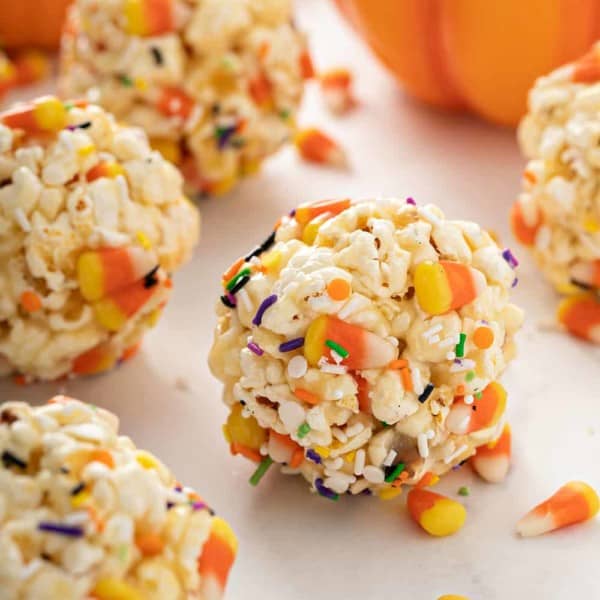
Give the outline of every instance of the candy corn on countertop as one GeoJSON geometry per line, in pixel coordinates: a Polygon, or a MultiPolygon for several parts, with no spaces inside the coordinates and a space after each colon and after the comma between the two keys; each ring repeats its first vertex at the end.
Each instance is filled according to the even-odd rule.
{"type": "MultiPolygon", "coordinates": [[[[311,32],[312,54],[318,68],[349,66],[355,75],[358,106],[345,116],[332,118],[315,88],[310,88],[298,122],[304,127],[318,126],[342,145],[348,156],[349,170],[330,169],[301,162],[290,147],[264,165],[262,176],[245,181],[228,196],[199,202],[203,221],[202,238],[191,262],[175,275],[173,296],[159,325],[145,339],[139,355],[107,376],[22,387],[9,380],[0,381],[1,400],[18,399],[40,404],[59,391],[118,413],[122,431],[162,460],[188,485],[195,488],[232,526],[239,539],[239,554],[229,579],[228,599],[311,600],[380,598],[387,597],[434,600],[446,594],[473,600],[599,598],[600,584],[593,559],[600,544],[600,522],[592,521],[532,539],[517,536],[517,521],[570,481],[583,481],[600,489],[600,391],[600,350],[561,333],[552,325],[557,297],[509,233],[508,218],[524,163],[512,132],[499,130],[467,118],[437,114],[407,99],[328,5],[320,0],[298,1],[298,23],[311,32]],[[334,197],[371,198],[377,196],[413,197],[419,204],[437,203],[449,218],[471,220],[498,233],[503,247],[510,247],[520,260],[519,281],[511,300],[526,310],[526,322],[516,338],[518,353],[501,380],[508,393],[508,420],[511,426],[513,463],[504,483],[484,484],[467,465],[445,476],[431,491],[459,502],[466,508],[465,525],[454,535],[436,540],[428,535],[407,516],[436,501],[423,493],[415,494],[406,508],[406,495],[385,502],[377,498],[341,496],[337,503],[308,492],[304,481],[269,470],[255,488],[247,483],[255,468],[251,463],[230,454],[220,429],[228,413],[221,401],[221,384],[210,375],[206,362],[216,320],[213,309],[222,292],[221,274],[234,260],[267,238],[276,219],[302,202],[334,197]],[[568,564],[568,575],[557,564],[568,564]]],[[[456,508],[456,521],[464,519],[463,511],[456,508]]],[[[536,526],[524,521],[520,529],[536,526]]]]}

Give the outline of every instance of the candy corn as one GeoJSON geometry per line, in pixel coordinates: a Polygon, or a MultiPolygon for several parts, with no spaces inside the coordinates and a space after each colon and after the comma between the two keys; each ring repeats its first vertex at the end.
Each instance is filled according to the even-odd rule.
{"type": "Polygon", "coordinates": [[[600,299],[593,294],[588,293],[584,293],[563,299],[560,304],[558,310],[558,320],[572,335],[600,345],[600,299]]]}
{"type": "Polygon", "coordinates": [[[182,159],[182,152],[180,144],[175,141],[166,139],[152,138],[150,142],[151,147],[161,153],[164,158],[175,165],[179,165],[182,159]]]}
{"type": "Polygon", "coordinates": [[[510,426],[506,424],[499,438],[492,442],[477,449],[476,453],[470,460],[470,464],[478,475],[486,481],[493,483],[499,483],[504,480],[508,472],[510,466],[511,452],[511,431],[510,426]]]}
{"type": "Polygon", "coordinates": [[[29,134],[40,134],[58,132],[66,126],[67,122],[67,111],[62,102],[55,97],[49,96],[39,98],[30,104],[20,105],[0,115],[0,122],[13,129],[20,129],[29,134]]]}
{"type": "Polygon", "coordinates": [[[517,523],[517,532],[522,536],[527,537],[539,535],[573,524],[586,521],[596,516],[600,506],[600,501],[595,490],[585,483],[578,481],[573,481],[564,485],[551,497],[534,508],[517,523]]]}
{"type": "Polygon", "coordinates": [[[331,111],[337,114],[341,114],[348,111],[356,104],[351,90],[352,82],[352,74],[346,69],[339,68],[327,71],[321,74],[319,78],[322,92],[326,105],[331,111]]]}
{"type": "Polygon", "coordinates": [[[96,301],[118,290],[144,279],[157,266],[156,259],[153,254],[135,246],[118,248],[102,248],[97,250],[82,252],[77,262],[77,273],[81,294],[87,301],[96,301]]]}
{"type": "Polygon", "coordinates": [[[37,50],[29,49],[18,53],[14,57],[13,62],[16,73],[16,85],[27,85],[43,79],[49,75],[50,69],[50,60],[46,54],[37,50]]]}
{"type": "Polygon", "coordinates": [[[238,444],[246,448],[257,451],[267,440],[267,432],[260,426],[255,418],[251,416],[247,418],[242,415],[242,408],[241,404],[235,404],[232,408],[224,428],[224,432],[230,444],[238,444]]]}
{"type": "Polygon", "coordinates": [[[575,82],[586,83],[594,83],[600,79],[600,46],[595,45],[584,55],[579,60],[574,63],[573,68],[572,80],[575,82]]]}
{"type": "Polygon", "coordinates": [[[538,217],[534,223],[528,223],[524,216],[520,203],[517,201],[512,206],[510,214],[510,223],[513,234],[519,242],[526,246],[533,246],[538,230],[542,223],[541,219],[538,217]]]}
{"type": "Polygon", "coordinates": [[[269,432],[268,447],[268,454],[275,462],[284,463],[294,468],[298,467],[304,459],[304,449],[291,439],[289,435],[282,435],[272,430],[269,432]]]}
{"type": "Polygon", "coordinates": [[[263,72],[260,73],[250,80],[248,86],[248,90],[250,95],[256,104],[261,107],[266,108],[270,106],[272,102],[272,84],[263,72]]]}
{"type": "Polygon", "coordinates": [[[504,413],[506,405],[506,391],[499,382],[491,382],[483,391],[480,397],[475,396],[472,404],[466,404],[462,397],[456,398],[452,405],[446,421],[446,426],[450,432],[462,435],[489,428],[497,424],[504,413]]]}
{"type": "Polygon", "coordinates": [[[117,358],[112,350],[107,345],[99,345],[83,353],[74,359],[71,369],[72,373],[80,375],[89,375],[99,373],[110,369],[117,363],[117,358]]]}
{"type": "Polygon", "coordinates": [[[198,571],[201,577],[201,596],[207,600],[217,600],[222,598],[230,570],[237,554],[238,542],[232,530],[226,521],[219,517],[213,517],[210,534],[198,559],[198,571]]]}
{"type": "Polygon", "coordinates": [[[302,225],[306,225],[322,214],[326,213],[332,216],[337,215],[351,206],[351,202],[350,199],[344,199],[340,200],[324,200],[312,203],[301,204],[296,208],[294,216],[296,221],[302,225]]]}
{"type": "Polygon", "coordinates": [[[358,326],[350,324],[328,315],[322,315],[311,323],[305,335],[304,353],[307,360],[312,366],[316,366],[322,357],[328,357],[332,363],[331,350],[335,351],[342,359],[341,364],[346,366],[350,369],[363,369],[380,368],[386,365],[396,357],[396,347],[386,340],[375,334],[358,326]]]}
{"type": "Polygon", "coordinates": [[[447,497],[422,488],[413,488],[409,493],[407,499],[407,508],[412,519],[431,535],[438,537],[447,536],[455,533],[463,527],[466,519],[466,511],[463,505],[447,497]]]}
{"type": "Polygon", "coordinates": [[[98,600],[143,600],[143,595],[131,585],[119,578],[105,577],[98,581],[92,591],[92,597],[98,600]]]}
{"type": "Polygon", "coordinates": [[[161,90],[156,103],[156,107],[160,112],[166,116],[175,116],[187,119],[192,113],[195,106],[194,100],[187,95],[182,89],[174,87],[165,87],[161,90]]]}
{"type": "Polygon", "coordinates": [[[320,214],[310,221],[304,228],[302,232],[302,240],[305,244],[309,245],[313,244],[318,234],[321,225],[330,219],[334,216],[332,213],[325,212],[320,214]]]}
{"type": "Polygon", "coordinates": [[[441,261],[437,263],[426,261],[417,265],[414,274],[414,284],[416,296],[422,310],[432,315],[440,315],[470,303],[479,295],[486,286],[485,276],[479,271],[461,263],[449,261],[441,261]]]}
{"type": "Polygon", "coordinates": [[[344,167],[347,163],[346,155],[342,148],[331,138],[318,129],[314,128],[310,128],[298,131],[295,137],[295,145],[300,155],[304,160],[324,165],[329,165],[339,167],[344,167]]]}
{"type": "Polygon", "coordinates": [[[102,161],[86,172],[86,179],[89,183],[104,177],[113,179],[120,175],[125,175],[125,169],[118,163],[111,161],[102,161]]]}
{"type": "Polygon", "coordinates": [[[577,261],[570,269],[571,278],[575,281],[591,287],[600,288],[600,260],[596,260],[592,261],[577,261]]]}
{"type": "Polygon", "coordinates": [[[310,54],[305,50],[300,54],[299,61],[300,71],[303,79],[310,79],[314,77],[315,71],[310,54]]]}
{"type": "Polygon", "coordinates": [[[152,36],[159,35],[173,31],[175,27],[174,12],[174,4],[173,0],[126,0],[123,11],[125,17],[127,33],[140,36],[152,36]]]}

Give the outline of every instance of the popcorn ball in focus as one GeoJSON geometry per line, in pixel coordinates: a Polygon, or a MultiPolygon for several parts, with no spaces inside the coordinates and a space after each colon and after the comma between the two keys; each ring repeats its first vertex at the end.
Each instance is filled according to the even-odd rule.
{"type": "Polygon", "coordinates": [[[18,372],[30,378],[55,379],[68,374],[91,374],[107,369],[132,354],[146,331],[155,324],[171,292],[170,273],[187,260],[198,237],[199,215],[183,194],[181,174],[157,152],[151,150],[143,131],[121,127],[101,108],[81,102],[69,103],[48,96],[0,114],[0,351],[0,372],[18,372]]]}
{"type": "Polygon", "coordinates": [[[292,137],[297,109],[301,99],[304,80],[314,75],[304,38],[291,22],[291,0],[103,0],[76,0],[63,41],[62,90],[68,96],[86,94],[129,123],[143,127],[164,156],[181,167],[191,189],[210,194],[225,193],[241,177],[256,171],[262,161],[292,137]]]}
{"type": "Polygon", "coordinates": [[[597,116],[600,109],[600,44],[596,44],[589,53],[576,62],[565,66],[538,80],[529,94],[529,111],[519,127],[519,137],[522,150],[529,160],[523,175],[523,190],[513,207],[511,217],[514,234],[519,241],[530,248],[537,263],[545,276],[558,292],[568,296],[560,305],[558,317],[567,330],[581,338],[600,344],[600,302],[598,295],[600,288],[600,196],[597,189],[600,182],[600,121],[597,116]]]}
{"type": "Polygon", "coordinates": [[[515,278],[513,258],[509,251],[502,252],[484,229],[471,222],[446,220],[439,208],[391,199],[353,203],[348,200],[331,200],[297,207],[257,249],[234,263],[223,275],[224,292],[218,309],[219,321],[210,357],[210,369],[224,384],[224,399],[231,412],[223,430],[232,451],[260,464],[250,483],[256,483],[273,462],[286,465],[285,472],[302,474],[319,494],[334,499],[343,493],[359,494],[367,489],[386,499],[400,493],[402,484],[425,484],[472,456],[477,448],[501,435],[507,395],[498,379],[515,352],[513,337],[522,324],[522,311],[508,301],[515,278]]]}
{"type": "Polygon", "coordinates": [[[4,599],[59,600],[165,600],[169,599],[214,600],[221,598],[237,548],[236,538],[226,522],[215,515],[194,491],[177,483],[170,471],[150,453],[138,449],[128,437],[118,435],[118,418],[109,412],[63,396],[56,396],[47,405],[34,408],[20,401],[0,404],[0,450],[3,462],[0,473],[0,592],[4,599]]]}

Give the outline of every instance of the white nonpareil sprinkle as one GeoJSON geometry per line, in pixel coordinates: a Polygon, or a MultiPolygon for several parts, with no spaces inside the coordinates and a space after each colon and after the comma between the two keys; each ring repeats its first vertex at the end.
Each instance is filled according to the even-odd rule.
{"type": "Polygon", "coordinates": [[[363,468],[363,475],[365,479],[371,483],[376,484],[380,484],[384,482],[385,476],[383,470],[373,465],[369,465],[363,468]]]}
{"type": "Polygon", "coordinates": [[[16,207],[13,212],[15,220],[24,232],[28,233],[32,230],[30,222],[25,213],[21,207],[16,207]]]}
{"type": "Polygon", "coordinates": [[[237,292],[237,296],[242,302],[247,312],[253,312],[254,306],[251,300],[247,291],[243,288],[237,292]]]}
{"type": "Polygon", "coordinates": [[[445,458],[444,457],[444,461],[447,465],[448,464],[453,461],[459,456],[467,449],[467,445],[462,445],[453,453],[445,458]]]}
{"type": "Polygon", "coordinates": [[[385,458],[382,464],[387,467],[388,466],[392,465],[393,462],[397,455],[397,452],[394,450],[390,450],[386,457],[385,458]]]}
{"type": "Polygon", "coordinates": [[[345,431],[346,435],[350,438],[355,436],[362,432],[364,430],[364,426],[362,423],[358,422],[351,426],[347,427],[345,431]]]}
{"type": "Polygon", "coordinates": [[[320,370],[325,373],[335,374],[342,375],[347,373],[347,368],[343,365],[335,365],[325,362],[319,364],[320,370]]]}
{"type": "Polygon", "coordinates": [[[335,363],[339,365],[343,360],[343,357],[334,350],[332,349],[331,348],[330,353],[335,363]]]}
{"type": "Polygon", "coordinates": [[[442,324],[439,323],[434,325],[422,334],[424,338],[428,338],[440,332],[443,328],[442,324]]]}
{"type": "Polygon", "coordinates": [[[351,298],[347,302],[341,309],[338,313],[338,317],[343,320],[369,304],[369,300],[365,297],[359,294],[353,294],[351,298]]]}
{"type": "Polygon", "coordinates": [[[287,366],[287,372],[290,377],[295,379],[303,377],[306,373],[308,368],[308,364],[304,356],[300,355],[292,357],[287,366]]]}
{"type": "Polygon", "coordinates": [[[473,404],[474,400],[474,399],[473,395],[469,394],[469,395],[464,396],[464,403],[468,405],[469,405],[473,404]]]}
{"type": "Polygon", "coordinates": [[[268,453],[268,445],[267,443],[263,443],[260,448],[259,451],[262,456],[266,456],[268,453]]]}
{"type": "Polygon", "coordinates": [[[338,389],[333,392],[333,398],[336,400],[341,400],[344,396],[344,395],[343,391],[338,389]]]}
{"type": "Polygon", "coordinates": [[[423,458],[427,458],[429,455],[429,449],[427,435],[424,433],[419,433],[417,439],[417,443],[419,455],[423,458]]]}
{"type": "Polygon", "coordinates": [[[356,451],[354,466],[354,471],[355,475],[362,475],[365,466],[366,454],[365,449],[360,449],[356,451]]]}
{"type": "Polygon", "coordinates": [[[449,371],[453,373],[474,369],[476,362],[470,359],[461,359],[459,363],[455,363],[450,367],[449,371]]]}
{"type": "Polygon", "coordinates": [[[420,371],[418,368],[411,368],[411,372],[413,387],[415,394],[420,395],[424,390],[424,388],[420,371]]]}
{"type": "Polygon", "coordinates": [[[445,338],[439,343],[439,347],[444,348],[451,346],[455,346],[458,342],[458,336],[453,335],[445,338]]]}
{"type": "Polygon", "coordinates": [[[337,427],[332,427],[331,431],[334,437],[340,441],[340,442],[345,443],[349,440],[347,436],[341,429],[337,427]]]}

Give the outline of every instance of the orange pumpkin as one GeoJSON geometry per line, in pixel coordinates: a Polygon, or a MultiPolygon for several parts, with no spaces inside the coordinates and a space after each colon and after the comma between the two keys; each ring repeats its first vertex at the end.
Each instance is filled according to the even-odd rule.
{"type": "Polygon", "coordinates": [[[57,48],[67,8],[72,0],[0,0],[0,46],[12,48],[27,46],[41,47],[51,49],[57,48]]]}
{"type": "Polygon", "coordinates": [[[429,103],[448,109],[469,110],[497,123],[514,126],[525,112],[527,92],[535,78],[583,54],[600,34],[600,0],[504,0],[497,2],[476,0],[335,0],[343,13],[368,42],[374,51],[413,95],[429,103]]]}

